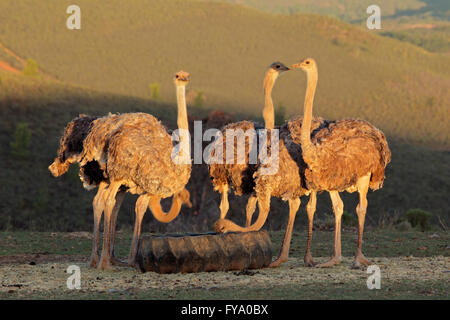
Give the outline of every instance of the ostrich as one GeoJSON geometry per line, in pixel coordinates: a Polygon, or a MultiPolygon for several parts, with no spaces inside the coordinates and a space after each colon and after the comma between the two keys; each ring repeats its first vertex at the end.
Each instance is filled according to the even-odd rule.
{"type": "MultiPolygon", "coordinates": [[[[92,127],[92,123],[99,118],[81,114],[69,122],[65,128],[64,133],[60,140],[60,145],[58,151],[58,155],[49,167],[49,169],[53,176],[58,177],[66,173],[72,163],[80,162],[81,155],[83,151],[83,144],[92,127]]],[[[85,188],[89,190],[98,187],[98,191],[93,201],[94,215],[94,233],[92,251],[90,262],[91,267],[95,267],[98,260],[99,226],[103,206],[101,201],[103,194],[108,186],[108,182],[104,175],[104,171],[99,166],[97,161],[90,161],[79,167],[79,174],[80,178],[85,188]]],[[[112,261],[116,263],[120,262],[114,256],[113,245],[112,247],[112,261]]],[[[118,210],[117,206],[114,210],[118,210]]]]}
{"type": "MultiPolygon", "coordinates": [[[[361,250],[365,216],[367,208],[367,195],[368,189],[376,190],[382,187],[385,176],[385,169],[391,158],[391,154],[385,137],[382,132],[366,121],[349,119],[328,122],[324,128],[320,129],[314,134],[312,140],[310,132],[312,115],[313,101],[318,79],[317,65],[314,59],[308,58],[291,67],[301,69],[307,73],[307,86],[304,105],[304,115],[300,131],[291,130],[291,138],[301,144],[303,161],[306,165],[304,172],[304,177],[307,189],[311,191],[311,197],[315,199],[317,191],[328,191],[331,199],[335,216],[334,247],[332,258],[327,262],[317,266],[322,267],[329,267],[339,264],[341,260],[341,219],[343,212],[343,203],[339,195],[341,191],[353,192],[358,190],[359,196],[359,203],[356,208],[358,219],[358,239],[353,268],[359,268],[363,265],[369,265],[370,261],[366,259],[361,250]]],[[[307,251],[309,255],[314,209],[308,215],[309,222],[307,251]]]]}
{"type": "Polygon", "coordinates": [[[109,186],[102,195],[101,202],[105,213],[103,248],[98,269],[111,269],[111,247],[114,235],[115,208],[119,207],[124,193],[128,192],[141,195],[137,200],[135,209],[136,217],[132,243],[128,261],[130,265],[134,265],[137,251],[137,243],[140,235],[141,223],[148,206],[157,220],[166,223],[171,221],[178,215],[180,208],[183,203],[189,204],[189,192],[184,188],[189,179],[191,170],[189,146],[188,125],[185,96],[185,87],[189,81],[189,74],[180,70],[175,77],[175,83],[177,91],[178,111],[178,126],[180,139],[178,155],[172,157],[173,144],[170,136],[162,124],[153,116],[142,113],[136,113],[110,116],[94,121],[92,128],[84,142],[84,149],[81,162],[82,165],[91,161],[97,161],[108,178],[109,186]],[[165,214],[160,205],[160,200],[173,195],[172,206],[169,212],[165,214]]]}
{"type": "MultiPolygon", "coordinates": [[[[241,195],[246,194],[250,195],[246,208],[246,226],[250,225],[253,213],[255,209],[257,199],[254,193],[254,187],[255,185],[253,175],[257,166],[249,163],[250,151],[250,141],[247,142],[246,135],[244,135],[244,157],[242,163],[227,163],[225,154],[227,145],[234,145],[234,161],[243,155],[238,155],[239,148],[235,142],[235,135],[227,135],[227,131],[231,131],[240,133],[253,132],[263,129],[262,125],[249,121],[242,121],[229,124],[222,128],[221,133],[221,138],[214,143],[223,144],[223,159],[223,163],[213,163],[208,166],[209,171],[215,190],[221,192],[220,213],[220,219],[224,219],[228,211],[229,207],[228,197],[229,185],[231,184],[236,195],[241,195]]],[[[270,66],[266,73],[264,81],[265,105],[263,111],[263,116],[266,129],[274,129],[274,108],[271,93],[276,80],[280,74],[291,69],[279,62],[274,62],[270,66]]],[[[214,150],[211,155],[215,156],[214,150]]]]}
{"type": "MultiPolygon", "coordinates": [[[[300,205],[300,197],[311,193],[304,186],[301,172],[303,172],[301,157],[301,148],[298,144],[286,143],[285,141],[288,134],[288,126],[284,125],[280,129],[280,137],[278,146],[273,146],[269,145],[269,148],[278,147],[278,160],[279,166],[277,171],[273,174],[268,174],[264,173],[264,169],[272,165],[269,163],[259,165],[254,175],[255,179],[255,188],[254,188],[259,209],[259,215],[255,223],[244,228],[237,225],[231,221],[226,219],[219,219],[214,226],[214,230],[219,233],[230,232],[240,232],[257,231],[263,226],[267,218],[270,207],[270,200],[272,196],[287,200],[289,204],[289,215],[288,224],[286,229],[282,247],[278,256],[268,267],[277,267],[282,263],[287,261],[290,246],[290,242],[296,214],[300,205]]],[[[326,122],[321,118],[314,118],[310,129],[312,133],[323,127],[326,122]]],[[[312,208],[315,203],[315,198],[310,198],[307,208],[312,208]]]]}
{"type": "MultiPolygon", "coordinates": [[[[280,164],[287,164],[280,167],[276,175],[262,175],[257,172],[256,184],[255,188],[260,206],[260,215],[255,223],[247,228],[240,227],[227,220],[218,220],[214,227],[217,232],[236,231],[241,232],[259,230],[265,222],[269,210],[270,198],[267,194],[271,190],[272,194],[281,187],[275,180],[280,179],[292,185],[289,189],[293,190],[297,187],[296,195],[311,194],[307,208],[309,221],[308,230],[307,251],[305,257],[305,265],[314,265],[310,252],[313,216],[315,211],[317,191],[328,191],[332,200],[335,217],[334,251],[333,256],[328,262],[318,265],[318,267],[330,267],[339,263],[341,258],[340,230],[343,205],[339,195],[339,191],[359,192],[360,200],[356,210],[358,217],[358,244],[352,268],[360,268],[362,264],[366,265],[370,264],[361,251],[363,228],[367,205],[366,195],[369,187],[374,190],[381,188],[384,180],[384,170],[390,159],[390,152],[384,134],[366,121],[358,120],[325,121],[320,118],[312,118],[312,105],[318,77],[316,64],[313,59],[306,59],[290,67],[300,68],[306,71],[308,76],[307,92],[305,98],[304,117],[290,122],[287,126],[283,126],[280,135],[285,138],[280,140],[280,164]],[[289,161],[296,161],[302,178],[295,176],[294,165],[289,161]],[[286,172],[292,171],[291,179],[286,172]],[[304,183],[298,183],[297,179],[302,179],[304,183]],[[291,156],[286,156],[288,151],[291,156]]],[[[291,193],[289,198],[285,195],[289,199],[290,209],[289,220],[280,255],[270,266],[278,266],[287,259],[295,215],[294,210],[298,210],[299,200],[291,193]]]]}

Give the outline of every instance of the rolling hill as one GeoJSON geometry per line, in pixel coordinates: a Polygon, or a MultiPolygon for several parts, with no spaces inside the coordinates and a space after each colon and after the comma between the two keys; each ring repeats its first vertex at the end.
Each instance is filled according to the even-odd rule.
{"type": "MultiPolygon", "coordinates": [[[[387,177],[383,190],[369,194],[368,224],[376,225],[379,219],[402,214],[410,208],[421,208],[432,212],[435,223],[438,216],[449,222],[450,145],[449,136],[450,58],[443,55],[430,53],[414,46],[366,32],[332,18],[314,15],[277,15],[230,4],[195,1],[131,1],[126,7],[122,1],[78,1],[82,11],[82,31],[69,31],[65,27],[67,1],[47,2],[2,0],[0,4],[0,60],[18,70],[22,70],[30,57],[38,62],[41,71],[35,76],[27,76],[0,69],[0,184],[6,187],[0,195],[0,229],[61,230],[90,230],[92,217],[91,204],[94,193],[83,190],[74,167],[61,179],[54,179],[46,169],[55,156],[59,138],[66,123],[80,113],[103,115],[109,112],[148,112],[157,116],[169,127],[175,127],[176,112],[172,77],[175,71],[184,69],[192,74],[190,90],[202,91],[207,99],[204,107],[189,107],[189,115],[202,117],[214,108],[234,113],[234,119],[259,119],[263,102],[262,80],[266,67],[274,60],[292,63],[305,56],[314,56],[318,62],[320,73],[315,112],[327,118],[359,117],[369,120],[387,133],[393,157],[386,173],[387,177]],[[28,156],[24,158],[14,156],[11,143],[27,137],[18,130],[25,123],[29,136],[28,156]],[[157,81],[161,89],[161,102],[150,99],[149,84],[157,81]]],[[[181,216],[169,225],[158,224],[147,214],[147,231],[199,231],[209,229],[218,215],[218,194],[208,187],[205,194],[197,195],[206,199],[199,216],[184,208],[181,216]]],[[[274,99],[277,108],[282,104],[288,109],[287,117],[302,112],[305,86],[305,75],[293,70],[280,78],[274,91],[274,99]]],[[[277,229],[285,224],[288,205],[274,198],[268,227],[277,229]]],[[[230,196],[230,217],[241,223],[246,199],[230,196]]],[[[119,217],[121,225],[132,226],[134,198],[129,196],[119,217]]],[[[328,195],[322,194],[318,202],[318,216],[331,212],[328,195]]],[[[354,212],[356,195],[344,195],[345,209],[354,212]]],[[[305,215],[299,213],[298,223],[305,222],[305,215]]],[[[189,186],[191,193],[198,192],[194,184],[189,186]]]]}
{"type": "MultiPolygon", "coordinates": [[[[420,145],[442,149],[450,149],[448,102],[450,98],[450,56],[432,54],[414,46],[367,32],[332,18],[314,15],[275,15],[231,4],[190,0],[152,1],[136,0],[127,5],[117,0],[108,1],[82,0],[78,2],[82,12],[82,30],[69,30],[65,27],[66,9],[70,1],[47,2],[3,0],[0,4],[0,42],[25,58],[32,58],[37,61],[41,69],[63,81],[86,86],[93,89],[145,98],[150,96],[149,83],[160,83],[162,101],[174,102],[169,79],[175,70],[186,69],[192,73],[192,89],[204,92],[208,106],[223,110],[245,112],[248,117],[259,118],[262,104],[262,79],[267,66],[276,59],[290,64],[306,56],[314,56],[319,64],[320,78],[316,101],[316,112],[327,118],[359,117],[367,119],[396,139],[420,145]]],[[[300,72],[291,72],[281,77],[274,91],[275,103],[285,105],[290,116],[301,112],[306,77],[300,72]]]]}

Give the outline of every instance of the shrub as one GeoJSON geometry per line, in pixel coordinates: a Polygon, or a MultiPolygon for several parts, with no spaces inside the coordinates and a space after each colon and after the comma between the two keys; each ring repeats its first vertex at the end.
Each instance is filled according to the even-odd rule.
{"type": "Polygon", "coordinates": [[[204,105],[205,100],[204,96],[203,91],[198,91],[195,97],[194,102],[194,106],[197,107],[203,107],[204,105]]]}
{"type": "Polygon", "coordinates": [[[31,132],[28,127],[28,123],[18,123],[15,130],[14,135],[14,139],[10,142],[10,146],[11,154],[14,158],[21,159],[27,159],[29,155],[29,151],[31,139],[31,132]]]}
{"type": "Polygon", "coordinates": [[[423,231],[428,230],[430,226],[429,225],[429,221],[432,215],[431,213],[421,209],[411,209],[406,212],[405,217],[408,222],[413,226],[411,227],[418,227],[423,231]]]}
{"type": "Polygon", "coordinates": [[[405,220],[397,224],[395,228],[399,231],[409,231],[413,228],[412,227],[411,223],[405,220]]]}
{"type": "Polygon", "coordinates": [[[26,65],[22,71],[23,75],[28,76],[36,76],[39,74],[39,70],[37,62],[33,59],[29,58],[27,61],[26,65]]]}
{"type": "Polygon", "coordinates": [[[280,126],[284,124],[286,119],[286,108],[281,102],[277,108],[276,107],[275,114],[275,124],[276,126],[280,126]]]}
{"type": "Polygon", "coordinates": [[[150,89],[151,99],[158,101],[161,99],[160,92],[160,86],[158,82],[155,82],[149,85],[150,89]]]}
{"type": "Polygon", "coordinates": [[[349,226],[356,226],[357,224],[357,218],[353,215],[346,211],[343,211],[342,220],[342,225],[349,226]]]}

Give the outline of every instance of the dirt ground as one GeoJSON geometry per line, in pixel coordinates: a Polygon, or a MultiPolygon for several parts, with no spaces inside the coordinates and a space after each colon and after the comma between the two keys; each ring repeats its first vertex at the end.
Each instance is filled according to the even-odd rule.
{"type": "MultiPolygon", "coordinates": [[[[354,238],[351,232],[344,233],[343,247],[352,247],[344,250],[344,258],[341,265],[329,269],[307,268],[303,266],[304,233],[297,233],[293,240],[290,260],[279,268],[243,271],[216,272],[185,274],[169,274],[163,275],[151,272],[141,273],[129,267],[117,267],[115,271],[104,272],[89,268],[88,261],[90,246],[90,235],[86,233],[60,234],[39,233],[33,234],[5,233],[0,236],[0,298],[5,299],[204,299],[450,299],[450,269],[449,244],[450,236],[446,233],[399,233],[394,238],[391,234],[369,233],[368,239],[379,239],[372,246],[382,246],[383,241],[406,254],[398,255],[385,245],[382,251],[369,245],[366,254],[381,270],[381,289],[368,290],[367,280],[370,275],[366,270],[350,270],[354,238]],[[66,271],[70,265],[80,266],[81,275],[81,289],[68,289],[67,280],[70,275],[66,271]],[[36,251],[33,247],[39,247],[38,243],[30,244],[30,239],[41,240],[54,247],[39,246],[45,251],[36,251]],[[68,246],[73,254],[61,253],[68,246]],[[369,255],[375,251],[381,252],[383,256],[369,255]],[[428,240],[424,246],[421,238],[428,240]],[[407,241],[411,237],[417,241],[407,241]],[[15,242],[16,246],[10,246],[11,242],[15,242]],[[56,243],[49,243],[49,239],[56,243]]],[[[331,232],[315,232],[316,255],[315,261],[324,263],[328,258],[326,252],[331,250],[331,232]]],[[[124,233],[120,237],[119,256],[126,256],[129,235],[124,233]]],[[[274,254],[276,256],[283,233],[275,232],[270,234],[274,245],[274,254]]]]}

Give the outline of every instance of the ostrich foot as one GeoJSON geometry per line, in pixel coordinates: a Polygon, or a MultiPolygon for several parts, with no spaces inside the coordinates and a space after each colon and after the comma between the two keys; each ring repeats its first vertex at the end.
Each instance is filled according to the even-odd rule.
{"type": "Polygon", "coordinates": [[[100,261],[97,266],[97,269],[100,270],[107,270],[111,271],[115,269],[111,263],[111,261],[110,257],[106,257],[102,256],[100,259],[100,261]]]}
{"type": "Polygon", "coordinates": [[[312,258],[311,254],[306,254],[304,257],[304,263],[305,267],[314,267],[315,265],[315,263],[312,258]]]}
{"type": "Polygon", "coordinates": [[[269,268],[276,268],[278,267],[283,263],[289,260],[286,258],[282,258],[280,257],[278,258],[269,265],[269,268]]]}
{"type": "Polygon", "coordinates": [[[89,263],[91,268],[93,268],[97,267],[99,259],[99,258],[98,254],[92,254],[90,258],[90,263],[89,263]]]}
{"type": "Polygon", "coordinates": [[[361,269],[363,265],[366,266],[373,264],[362,254],[357,254],[353,263],[352,264],[351,268],[354,269],[361,269]]]}
{"type": "Polygon", "coordinates": [[[329,261],[315,266],[321,268],[326,268],[335,266],[340,264],[342,257],[340,256],[333,256],[329,261]]]}

